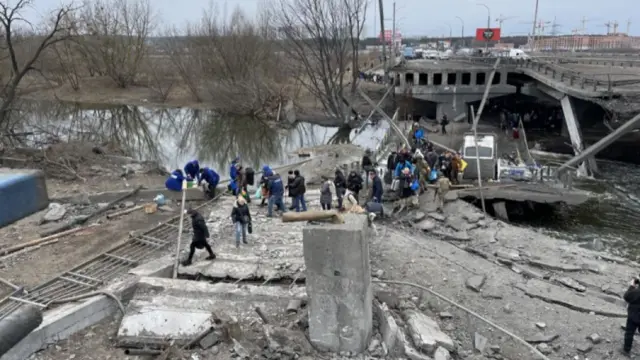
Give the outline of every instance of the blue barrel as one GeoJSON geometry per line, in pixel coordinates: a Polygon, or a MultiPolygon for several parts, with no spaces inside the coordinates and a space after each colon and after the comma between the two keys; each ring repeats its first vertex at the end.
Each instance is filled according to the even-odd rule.
{"type": "Polygon", "coordinates": [[[49,202],[44,173],[38,170],[26,170],[0,169],[0,228],[48,207],[49,202]]]}

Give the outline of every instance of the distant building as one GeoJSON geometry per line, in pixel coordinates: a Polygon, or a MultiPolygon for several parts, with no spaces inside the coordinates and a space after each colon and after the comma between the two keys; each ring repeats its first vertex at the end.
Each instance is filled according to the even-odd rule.
{"type": "Polygon", "coordinates": [[[620,33],[619,34],[601,35],[566,35],[554,37],[543,37],[534,41],[534,50],[543,51],[579,51],[596,50],[619,49],[640,49],[640,37],[636,36],[630,36],[620,33]]]}
{"type": "Polygon", "coordinates": [[[513,43],[499,43],[494,45],[494,48],[498,50],[507,50],[515,48],[515,44],[513,43]]]}

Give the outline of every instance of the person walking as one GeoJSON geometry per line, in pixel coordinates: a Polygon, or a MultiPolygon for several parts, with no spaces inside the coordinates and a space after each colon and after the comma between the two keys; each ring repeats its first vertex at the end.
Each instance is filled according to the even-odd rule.
{"type": "Polygon", "coordinates": [[[196,249],[200,249],[205,248],[209,255],[205,260],[213,260],[217,257],[207,241],[210,236],[205,220],[200,213],[190,207],[187,211],[187,213],[191,218],[193,233],[192,241],[190,245],[190,252],[188,258],[181,264],[184,266],[188,266],[192,264],[192,260],[196,249]]]}
{"type": "Polygon", "coordinates": [[[241,237],[244,244],[248,244],[247,237],[247,232],[252,233],[251,229],[252,223],[249,206],[243,196],[238,196],[236,201],[234,203],[231,214],[231,218],[234,225],[235,232],[236,248],[239,248],[241,237]]]}
{"type": "Polygon", "coordinates": [[[634,334],[640,329],[640,279],[634,278],[629,285],[629,287],[623,297],[628,305],[627,310],[628,314],[625,328],[624,343],[622,354],[630,358],[630,354],[632,347],[634,334]]]}

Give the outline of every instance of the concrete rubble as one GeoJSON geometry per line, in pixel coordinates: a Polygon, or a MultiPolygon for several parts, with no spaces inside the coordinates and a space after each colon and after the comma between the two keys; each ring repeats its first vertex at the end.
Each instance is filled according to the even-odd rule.
{"type": "MultiPolygon", "coordinates": [[[[318,358],[317,339],[310,327],[330,324],[316,312],[334,314],[341,308],[358,310],[365,318],[361,328],[340,326],[346,317],[337,318],[330,338],[338,340],[332,359],[354,358],[359,352],[368,359],[534,359],[530,351],[497,330],[459,309],[420,290],[375,282],[367,290],[358,283],[388,279],[413,282],[438,292],[517,334],[550,358],[604,359],[619,346],[622,336],[620,322],[627,314],[620,297],[634,268],[624,260],[492,219],[473,206],[459,200],[448,201],[442,213],[436,212],[428,193],[420,209],[399,214],[406,219],[392,223],[380,222],[377,233],[368,233],[366,242],[327,246],[318,244],[343,232],[332,225],[312,225],[319,228],[309,239],[317,245],[312,254],[340,245],[344,254],[322,269],[322,255],[308,256],[303,245],[305,223],[287,223],[265,217],[265,209],[251,204],[254,233],[249,236],[249,243],[236,250],[230,214],[233,199],[227,198],[209,215],[208,224],[218,258],[212,262],[202,260],[207,254],[199,250],[192,266],[179,268],[179,279],[169,279],[174,258],[168,255],[131,271],[138,281],[116,336],[119,346],[164,347],[169,339],[178,345],[186,343],[207,328],[215,328],[189,353],[201,359],[213,359],[223,349],[236,358],[260,357],[269,359],[318,358]],[[308,294],[315,284],[334,284],[335,279],[342,280],[342,289],[324,288],[328,295],[353,296],[336,302],[331,297],[311,299],[308,294]],[[371,257],[370,265],[348,266],[359,260],[350,257],[366,244],[371,257]],[[256,311],[258,306],[267,317],[267,324],[256,311]],[[349,351],[343,346],[349,341],[356,345],[349,351]]],[[[318,206],[316,198],[311,195],[310,207],[318,206]]]]}

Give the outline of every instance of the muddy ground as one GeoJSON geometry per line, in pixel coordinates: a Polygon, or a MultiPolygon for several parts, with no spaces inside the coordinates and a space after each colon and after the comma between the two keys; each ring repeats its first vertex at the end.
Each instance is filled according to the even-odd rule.
{"type": "MultiPolygon", "coordinates": [[[[149,215],[141,210],[110,220],[102,216],[88,223],[98,225],[68,236],[62,237],[55,243],[39,247],[33,247],[0,257],[0,276],[18,286],[32,287],[52,278],[124,241],[130,231],[149,228],[175,215],[175,213],[159,211],[149,215]]],[[[46,183],[50,199],[72,195],[87,194],[105,191],[135,189],[139,184],[147,188],[163,188],[166,177],[158,173],[156,164],[132,162],[123,156],[114,154],[96,154],[91,151],[93,146],[86,144],[76,144],[72,146],[62,144],[49,154],[52,161],[68,164],[72,170],[50,163],[45,164],[28,156],[21,152],[6,152],[1,155],[15,159],[25,159],[27,167],[43,169],[47,178],[46,183]]],[[[107,204],[95,204],[87,203],[67,204],[64,217],[56,221],[42,222],[47,210],[41,211],[0,229],[0,247],[5,248],[41,238],[39,234],[45,230],[59,225],[78,215],[86,215],[107,204]]],[[[0,294],[6,294],[12,290],[4,284],[0,289],[0,294]]],[[[133,201],[129,201],[127,206],[139,205],[133,201]]]]}

